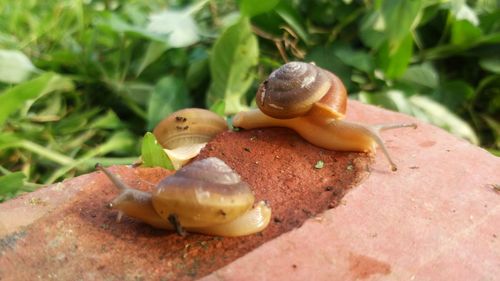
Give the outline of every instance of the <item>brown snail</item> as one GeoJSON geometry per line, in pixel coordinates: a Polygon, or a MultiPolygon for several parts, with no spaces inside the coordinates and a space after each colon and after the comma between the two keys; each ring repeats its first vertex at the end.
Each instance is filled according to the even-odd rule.
{"type": "Polygon", "coordinates": [[[240,236],[259,232],[266,228],[269,223],[271,215],[271,209],[263,200],[254,205],[254,196],[248,184],[241,180],[240,176],[221,160],[214,157],[196,161],[178,170],[174,175],[167,177],[160,182],[152,193],[142,191],[129,187],[121,181],[116,176],[100,165],[96,165],[114,184],[121,192],[110,204],[110,207],[119,210],[119,218],[124,214],[138,219],[158,228],[176,230],[179,234],[184,235],[184,230],[205,234],[223,236],[240,236]]]}
{"type": "Polygon", "coordinates": [[[161,121],[155,128],[153,132],[158,142],[163,146],[166,153],[169,157],[173,165],[176,170],[180,168],[191,159],[198,155],[200,151],[210,139],[219,133],[227,130],[227,123],[222,117],[208,110],[196,108],[188,108],[174,112],[161,121]]]}
{"type": "Polygon", "coordinates": [[[330,72],[309,63],[293,62],[284,65],[271,73],[268,79],[261,83],[256,95],[256,101],[262,112],[271,117],[279,119],[289,119],[306,114],[312,109],[323,111],[334,119],[340,119],[344,117],[346,110],[347,92],[343,84],[339,78],[330,72]]]}
{"type": "Polygon", "coordinates": [[[344,120],[347,103],[347,96],[345,88],[340,79],[328,71],[309,63],[299,62],[290,62],[276,70],[260,85],[256,97],[256,102],[259,109],[237,113],[233,119],[233,126],[245,129],[265,127],[286,127],[294,130],[309,142],[320,147],[333,150],[371,152],[375,151],[376,145],[380,146],[391,166],[392,171],[396,171],[397,167],[391,158],[380,136],[381,131],[397,128],[410,127],[416,128],[416,123],[386,124],[369,125],[344,120]]]}

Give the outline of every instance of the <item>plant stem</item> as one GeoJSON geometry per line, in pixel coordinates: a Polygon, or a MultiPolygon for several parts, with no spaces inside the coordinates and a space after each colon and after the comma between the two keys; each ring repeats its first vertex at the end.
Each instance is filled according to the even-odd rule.
{"type": "Polygon", "coordinates": [[[203,6],[209,2],[209,0],[203,0],[196,3],[195,3],[189,7],[188,8],[186,11],[188,14],[192,14],[191,15],[196,13],[203,8],[203,6]]]}
{"type": "Polygon", "coordinates": [[[52,150],[46,148],[33,142],[26,140],[22,140],[19,146],[25,149],[44,157],[57,163],[63,165],[70,165],[74,163],[74,159],[71,158],[59,153],[52,150]]]}

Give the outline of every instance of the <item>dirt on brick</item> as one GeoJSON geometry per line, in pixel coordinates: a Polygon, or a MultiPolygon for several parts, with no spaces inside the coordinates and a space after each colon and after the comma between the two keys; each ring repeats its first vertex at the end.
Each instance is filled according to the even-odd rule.
{"type": "Polygon", "coordinates": [[[391,266],[389,264],[364,255],[356,255],[351,253],[349,260],[350,267],[349,268],[352,275],[352,280],[359,280],[366,279],[373,275],[386,275],[390,274],[391,270],[391,266]]]}
{"type": "MultiPolygon", "coordinates": [[[[364,153],[338,152],[322,149],[309,144],[291,130],[280,128],[272,128],[235,132],[226,132],[219,135],[203,149],[198,159],[215,156],[223,160],[246,180],[254,190],[256,200],[265,200],[270,204],[273,214],[269,227],[259,234],[235,238],[214,237],[196,234],[181,237],[171,232],[156,229],[130,218],[124,217],[121,222],[116,222],[116,212],[105,207],[118,193],[101,173],[96,173],[92,181],[81,187],[81,191],[69,201],[59,206],[30,226],[22,229],[22,235],[15,233],[0,239],[0,280],[181,280],[190,280],[202,277],[242,256],[265,242],[302,225],[305,220],[319,216],[322,212],[339,204],[345,193],[368,175],[372,157],[364,153]]],[[[156,183],[172,172],[157,168],[135,168],[116,166],[111,169],[130,185],[145,190],[151,190],[156,183]]]]}

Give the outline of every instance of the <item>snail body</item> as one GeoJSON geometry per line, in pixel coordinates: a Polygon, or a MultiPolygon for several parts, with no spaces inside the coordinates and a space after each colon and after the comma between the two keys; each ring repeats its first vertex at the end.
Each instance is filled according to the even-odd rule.
{"type": "Polygon", "coordinates": [[[128,187],[109,171],[101,166],[97,166],[113,183],[120,190],[120,194],[110,203],[110,207],[119,210],[120,214],[125,214],[143,221],[157,228],[174,230],[183,235],[185,230],[204,234],[224,236],[240,236],[259,232],[266,228],[269,223],[271,215],[271,210],[265,202],[261,201],[254,205],[254,196],[248,184],[241,180],[240,176],[221,160],[213,156],[202,160],[196,161],[180,169],[177,173],[162,180],[152,193],[142,191],[128,187]]]}
{"type": "Polygon", "coordinates": [[[294,130],[306,140],[314,145],[331,150],[369,152],[374,152],[378,144],[382,150],[389,162],[393,171],[397,170],[397,166],[392,160],[380,136],[380,131],[391,129],[407,127],[416,127],[415,123],[388,124],[368,125],[344,120],[347,103],[347,96],[345,88],[339,79],[333,74],[312,64],[300,62],[291,62],[274,71],[260,86],[256,96],[256,101],[259,109],[238,113],[233,119],[233,126],[248,129],[267,127],[286,127],[294,130]]]}
{"type": "Polygon", "coordinates": [[[227,130],[227,123],[222,117],[208,110],[196,108],[188,108],[174,112],[165,118],[154,128],[153,133],[158,142],[164,147],[164,150],[169,157],[175,169],[178,170],[191,159],[198,155],[200,151],[205,145],[210,140],[217,134],[227,130]]]}
{"type": "Polygon", "coordinates": [[[310,118],[298,117],[291,119],[278,119],[270,117],[264,114],[260,110],[256,109],[237,115],[233,120],[233,124],[238,127],[249,129],[265,127],[287,127],[297,132],[305,139],[316,146],[332,150],[347,151],[363,151],[365,152],[374,150],[375,143],[370,134],[366,132],[366,127],[362,125],[351,122],[340,121],[340,120],[335,121],[318,118],[310,118]]]}

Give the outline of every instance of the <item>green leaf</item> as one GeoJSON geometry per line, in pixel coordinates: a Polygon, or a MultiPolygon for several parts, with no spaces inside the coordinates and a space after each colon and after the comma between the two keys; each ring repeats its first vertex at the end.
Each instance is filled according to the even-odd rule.
{"type": "Polygon", "coordinates": [[[419,95],[416,92],[406,93],[399,89],[391,89],[384,92],[376,93],[377,94],[363,92],[359,93],[359,99],[364,102],[379,105],[415,116],[423,121],[431,123],[445,129],[456,136],[467,139],[474,144],[478,144],[478,138],[469,124],[468,124],[458,116],[440,103],[425,96],[419,95]]]}
{"type": "Polygon", "coordinates": [[[408,98],[409,93],[403,91],[403,89],[388,89],[382,92],[374,93],[369,93],[363,91],[359,93],[359,97],[360,101],[371,104],[377,105],[389,109],[408,114],[413,115],[414,113],[412,106],[409,101],[408,98]]]}
{"type": "Polygon", "coordinates": [[[386,91],[387,98],[394,104],[398,112],[400,112],[408,114],[413,114],[412,106],[411,105],[408,99],[408,93],[400,89],[390,89],[386,91]]]}
{"type": "Polygon", "coordinates": [[[461,80],[455,80],[453,81],[446,81],[442,82],[437,92],[437,98],[439,102],[440,102],[454,112],[457,112],[465,106],[474,96],[474,90],[472,86],[465,82],[461,80]]]}
{"type": "Polygon", "coordinates": [[[55,91],[68,91],[73,89],[73,85],[71,81],[67,79],[52,73],[46,73],[34,79],[15,86],[4,91],[0,96],[0,126],[2,126],[8,116],[16,111],[20,110],[24,103],[30,100],[33,100],[46,94],[55,91]]]}
{"type": "Polygon", "coordinates": [[[20,148],[32,152],[41,156],[46,159],[57,163],[63,165],[67,165],[73,163],[73,159],[62,154],[49,148],[40,145],[27,139],[24,139],[18,136],[13,133],[8,132],[6,133],[0,133],[0,150],[3,150],[11,148],[20,148]]]}
{"type": "Polygon", "coordinates": [[[144,70],[144,69],[152,63],[156,61],[166,50],[168,50],[169,46],[163,42],[151,41],[148,45],[146,52],[142,58],[142,60],[139,67],[136,72],[136,76],[139,76],[144,70]]]}
{"type": "Polygon", "coordinates": [[[210,111],[211,111],[223,117],[225,116],[225,102],[224,100],[220,100],[216,102],[210,107],[210,111]]]}
{"type": "Polygon", "coordinates": [[[168,37],[163,34],[156,33],[148,30],[144,27],[132,25],[123,19],[117,14],[108,12],[104,12],[101,16],[102,17],[95,20],[95,25],[103,32],[112,32],[120,34],[123,33],[130,35],[134,37],[144,38],[149,40],[163,42],[168,44],[168,37]]]}
{"type": "Polygon", "coordinates": [[[385,29],[388,35],[390,49],[398,49],[401,44],[405,41],[418,20],[422,2],[421,0],[410,0],[406,1],[394,0],[387,0],[382,2],[381,12],[385,25],[385,29]]]}
{"type": "Polygon", "coordinates": [[[74,114],[69,115],[53,125],[53,129],[59,134],[70,134],[78,132],[84,130],[86,130],[89,123],[89,120],[98,114],[100,110],[98,108],[95,108],[85,111],[82,110],[74,114]]]}
{"type": "Polygon", "coordinates": [[[470,21],[464,20],[458,20],[453,23],[451,31],[451,40],[452,44],[461,45],[471,45],[475,43],[482,35],[482,30],[478,27],[473,25],[470,21]]]}
{"type": "Polygon", "coordinates": [[[25,81],[36,69],[31,62],[28,57],[21,52],[16,50],[4,50],[0,49],[0,82],[9,83],[19,83],[25,81]]]}
{"type": "Polygon", "coordinates": [[[339,57],[335,55],[337,48],[333,46],[318,46],[311,49],[306,56],[305,61],[313,62],[317,65],[334,73],[342,80],[345,86],[349,89],[352,85],[351,79],[352,69],[343,62],[339,57]]]}
{"type": "MultiPolygon", "coordinates": [[[[38,122],[48,122],[57,121],[61,119],[61,117],[66,111],[65,103],[63,101],[63,94],[58,92],[51,94],[50,99],[46,99],[45,101],[41,101],[37,106],[42,108],[38,111],[29,112],[29,118],[38,122]]],[[[23,114],[29,110],[25,108],[23,114]]],[[[31,107],[34,105],[32,103],[31,107]]]]}
{"type": "Polygon", "coordinates": [[[458,116],[448,109],[439,103],[427,97],[415,95],[415,96],[410,97],[410,100],[413,105],[426,114],[426,115],[432,123],[445,129],[457,136],[464,138],[468,140],[474,144],[478,144],[479,142],[477,135],[474,132],[469,124],[468,124],[458,116]]]}
{"type": "Polygon", "coordinates": [[[384,71],[385,75],[389,78],[396,78],[402,76],[405,72],[410,61],[413,51],[413,42],[411,34],[409,34],[396,49],[390,47],[387,41],[381,49],[377,58],[377,63],[384,71]]]}
{"type": "Polygon", "coordinates": [[[207,105],[210,107],[219,100],[224,99],[226,104],[225,113],[232,114],[240,111],[245,108],[244,96],[254,80],[253,73],[253,68],[258,64],[258,47],[257,40],[251,31],[249,21],[247,17],[242,17],[237,23],[227,28],[214,45],[210,59],[210,70],[212,81],[207,96],[207,105]]]}
{"type": "Polygon", "coordinates": [[[482,114],[481,117],[485,120],[486,124],[490,127],[493,133],[495,139],[495,143],[496,147],[500,148],[500,121],[498,121],[484,114],[482,114]]]}
{"type": "Polygon", "coordinates": [[[397,111],[397,108],[392,101],[388,98],[386,93],[375,93],[363,91],[361,91],[355,95],[356,99],[364,103],[369,104],[375,105],[395,111],[397,111]]]}
{"type": "Polygon", "coordinates": [[[184,80],[173,76],[168,76],[163,78],[157,83],[149,101],[148,110],[148,131],[155,127],[154,126],[171,113],[179,109],[191,106],[191,101],[184,80]]]}
{"type": "Polygon", "coordinates": [[[89,125],[89,128],[104,129],[117,129],[122,128],[125,126],[124,125],[117,115],[111,110],[108,110],[104,115],[100,116],[94,121],[89,125]]]}
{"type": "Polygon", "coordinates": [[[500,157],[500,150],[492,148],[486,148],[486,150],[490,152],[492,154],[498,157],[500,157]]]}
{"type": "Polygon", "coordinates": [[[24,181],[26,177],[23,172],[15,172],[2,176],[0,176],[0,202],[7,198],[11,197],[13,195],[24,187],[24,181]]]}
{"type": "MultiPolygon", "coordinates": [[[[82,156],[75,160],[71,159],[70,158],[71,162],[66,164],[60,168],[54,171],[50,176],[44,183],[48,184],[52,183],[58,179],[63,177],[67,175],[70,170],[77,169],[81,169],[90,159],[100,155],[104,155],[112,152],[117,154],[124,153],[130,153],[130,149],[134,144],[135,139],[129,132],[125,131],[117,131],[110,136],[104,143],[102,143],[88,151],[82,156]]],[[[47,157],[48,155],[44,155],[47,157]]]]}
{"type": "Polygon", "coordinates": [[[296,9],[287,1],[280,1],[280,3],[275,7],[275,11],[297,34],[306,44],[309,44],[309,37],[303,25],[303,19],[296,9]]]}
{"type": "MultiPolygon", "coordinates": [[[[500,11],[499,6],[493,9],[487,13],[481,13],[479,19],[479,25],[483,31],[487,34],[499,31],[498,28],[498,19],[500,16],[500,11]]],[[[499,5],[493,2],[495,1],[488,1],[489,2],[493,4],[494,6],[499,5]]]]}
{"type": "Polygon", "coordinates": [[[21,145],[22,141],[19,137],[12,133],[8,132],[3,132],[1,133],[0,134],[0,150],[2,150],[13,147],[18,147],[21,145]]]}
{"type": "Polygon", "coordinates": [[[349,47],[344,47],[335,49],[335,55],[343,62],[348,65],[357,69],[365,72],[370,73],[374,70],[374,62],[373,57],[366,52],[362,51],[355,50],[349,47]]]}
{"type": "Polygon", "coordinates": [[[379,50],[387,40],[388,36],[385,32],[385,24],[382,16],[380,11],[374,10],[376,11],[371,11],[364,16],[361,21],[360,34],[360,38],[364,44],[370,47],[374,50],[379,50]]]}
{"type": "Polygon", "coordinates": [[[162,167],[171,170],[175,170],[170,160],[167,155],[164,151],[162,146],[158,144],[153,133],[147,132],[144,137],[142,145],[141,152],[144,167],[162,167]]]}
{"type": "Polygon", "coordinates": [[[129,132],[125,130],[120,130],[115,132],[103,143],[102,143],[88,151],[85,155],[78,159],[78,161],[99,155],[103,155],[112,152],[117,154],[130,153],[130,148],[134,145],[136,140],[134,136],[129,132]]]}
{"type": "Polygon", "coordinates": [[[408,82],[412,84],[427,87],[433,89],[437,88],[439,81],[439,77],[437,72],[433,66],[429,63],[424,63],[419,65],[413,65],[409,67],[401,78],[401,81],[408,82]]]}
{"type": "Polygon", "coordinates": [[[243,0],[239,1],[240,12],[244,15],[249,17],[253,17],[253,16],[271,11],[280,1],[281,0],[243,0]]]}
{"type": "Polygon", "coordinates": [[[479,63],[482,68],[491,72],[498,74],[500,74],[500,56],[493,56],[491,57],[485,57],[480,59],[479,63]]]}
{"type": "Polygon", "coordinates": [[[468,21],[470,23],[475,26],[479,26],[479,20],[475,12],[467,5],[466,1],[462,0],[454,0],[456,1],[451,1],[450,6],[451,4],[450,11],[450,12],[454,15],[455,19],[468,21]]]}
{"type": "Polygon", "coordinates": [[[208,54],[206,50],[201,48],[199,48],[194,50],[191,56],[192,57],[189,61],[189,64],[186,76],[186,83],[189,89],[194,89],[198,87],[208,80],[210,75],[209,60],[208,54]]]}
{"type": "Polygon", "coordinates": [[[150,15],[150,21],[147,27],[147,31],[164,36],[168,36],[168,45],[174,48],[183,48],[194,44],[199,41],[198,28],[191,14],[191,10],[189,8],[181,10],[167,10],[150,15]]]}

